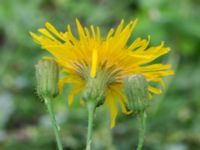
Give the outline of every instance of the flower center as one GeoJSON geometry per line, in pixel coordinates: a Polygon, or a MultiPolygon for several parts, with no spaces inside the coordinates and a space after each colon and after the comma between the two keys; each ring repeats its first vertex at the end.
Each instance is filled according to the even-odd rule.
{"type": "Polygon", "coordinates": [[[122,70],[123,69],[118,68],[115,64],[111,65],[108,65],[107,61],[105,61],[99,64],[97,68],[96,75],[91,77],[91,67],[87,62],[83,60],[84,61],[74,63],[75,65],[76,71],[82,79],[86,81],[91,79],[92,78],[104,81],[106,84],[107,85],[118,83],[121,83],[123,79],[122,70]]]}
{"type": "Polygon", "coordinates": [[[103,61],[105,62],[99,64],[97,68],[96,75],[93,77],[90,76],[90,73],[91,67],[85,62],[80,63],[80,62],[76,64],[76,70],[77,72],[84,81],[85,79],[86,84],[85,88],[83,91],[83,98],[85,101],[88,100],[96,100],[97,102],[97,106],[103,104],[105,97],[107,88],[109,88],[109,84],[110,85],[122,82],[122,71],[115,66],[117,65],[112,65],[108,66],[106,61],[103,61]]]}

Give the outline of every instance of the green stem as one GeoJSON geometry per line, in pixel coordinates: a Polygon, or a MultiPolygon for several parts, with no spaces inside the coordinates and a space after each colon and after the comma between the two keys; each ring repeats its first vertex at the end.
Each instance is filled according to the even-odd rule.
{"type": "Polygon", "coordinates": [[[88,111],[88,126],[87,137],[87,141],[86,150],[91,150],[92,137],[93,123],[95,108],[95,104],[94,103],[89,101],[87,105],[88,111]]]}
{"type": "Polygon", "coordinates": [[[46,96],[47,97],[44,97],[47,108],[50,116],[54,132],[56,139],[58,150],[63,150],[61,141],[59,133],[59,128],[56,122],[55,115],[53,110],[52,101],[51,103],[52,99],[51,98],[46,96]]]}
{"type": "Polygon", "coordinates": [[[141,111],[143,112],[140,112],[139,117],[140,123],[139,134],[139,138],[137,150],[141,150],[143,145],[144,139],[145,130],[146,122],[146,115],[145,111],[141,111]]]}

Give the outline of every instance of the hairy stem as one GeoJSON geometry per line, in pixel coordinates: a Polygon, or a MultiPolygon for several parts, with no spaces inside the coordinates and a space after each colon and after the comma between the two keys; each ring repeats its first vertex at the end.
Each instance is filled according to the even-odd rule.
{"type": "Polygon", "coordinates": [[[88,124],[87,139],[87,143],[86,150],[91,150],[92,136],[93,127],[93,123],[95,108],[95,104],[89,101],[87,105],[88,111],[88,124]]]}
{"type": "Polygon", "coordinates": [[[61,141],[59,133],[59,129],[57,124],[56,121],[54,111],[53,112],[52,99],[49,97],[45,97],[44,100],[45,98],[45,103],[47,107],[49,115],[50,115],[51,120],[54,132],[56,139],[58,150],[63,150],[61,141]]]}
{"type": "Polygon", "coordinates": [[[145,130],[146,122],[146,115],[145,111],[141,111],[143,112],[140,112],[139,117],[140,123],[139,134],[139,138],[137,150],[141,150],[143,145],[144,139],[145,130]]]}

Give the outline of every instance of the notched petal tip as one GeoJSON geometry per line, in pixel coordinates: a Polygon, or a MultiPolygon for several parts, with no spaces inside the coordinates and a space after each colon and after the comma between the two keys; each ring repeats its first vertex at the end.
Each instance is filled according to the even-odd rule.
{"type": "Polygon", "coordinates": [[[130,27],[132,31],[135,27],[138,21],[137,17],[135,20],[131,20],[129,24],[130,24],[130,27]]]}
{"type": "Polygon", "coordinates": [[[138,18],[137,18],[133,20],[132,19],[133,24],[137,24],[138,20],[138,18]]]}

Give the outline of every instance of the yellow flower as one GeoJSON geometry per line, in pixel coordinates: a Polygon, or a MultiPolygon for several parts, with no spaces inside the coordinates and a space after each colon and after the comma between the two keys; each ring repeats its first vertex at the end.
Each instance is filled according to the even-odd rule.
{"type": "MultiPolygon", "coordinates": [[[[158,82],[163,88],[165,85],[161,77],[172,75],[174,74],[173,70],[170,70],[171,66],[170,64],[163,64],[159,63],[148,65],[144,65],[151,62],[157,58],[169,52],[171,48],[164,47],[164,42],[157,46],[153,47],[148,47],[150,41],[150,37],[147,39],[138,38],[129,45],[127,47],[127,42],[136,24],[137,20],[131,22],[125,26],[123,19],[116,29],[110,29],[106,37],[101,36],[100,28],[92,25],[88,28],[81,25],[77,18],[76,23],[79,37],[75,37],[72,32],[69,24],[66,32],[58,32],[50,23],[46,22],[46,28],[41,28],[38,30],[42,35],[31,34],[35,41],[42,46],[42,48],[51,53],[59,64],[67,74],[63,79],[60,79],[60,90],[62,90],[65,83],[70,83],[74,85],[68,96],[68,101],[70,105],[73,104],[74,96],[83,91],[89,78],[94,78],[103,71],[105,76],[106,77],[101,79],[104,80],[106,88],[105,97],[105,102],[110,109],[111,117],[111,127],[114,127],[118,109],[117,105],[120,105],[123,112],[127,114],[130,113],[126,109],[128,101],[123,92],[123,80],[128,76],[134,74],[143,74],[149,83],[154,82],[158,82]]],[[[148,89],[150,93],[159,94],[161,93],[161,89],[149,85],[148,89]]]]}

